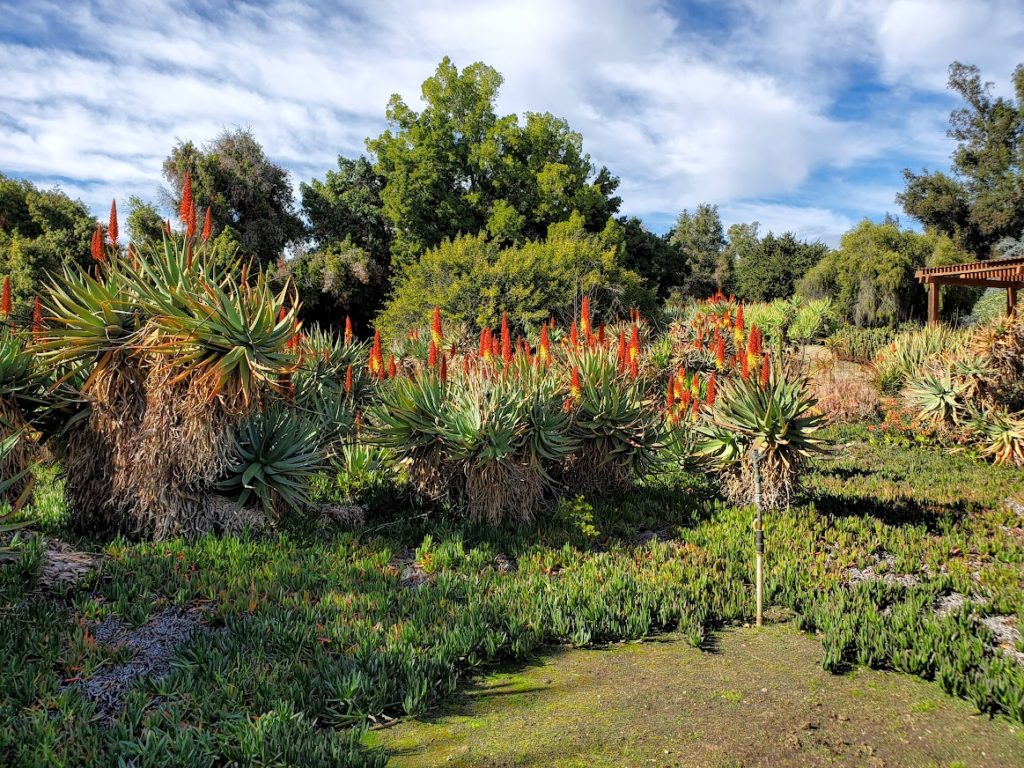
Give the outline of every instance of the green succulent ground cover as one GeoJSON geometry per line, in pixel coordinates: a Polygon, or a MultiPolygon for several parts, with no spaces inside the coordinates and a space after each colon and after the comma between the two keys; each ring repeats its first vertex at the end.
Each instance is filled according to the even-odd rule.
{"type": "MultiPolygon", "coordinates": [[[[73,588],[45,587],[39,579],[43,543],[20,532],[19,559],[0,574],[0,765],[383,765],[387,752],[363,731],[372,721],[425,712],[497,662],[521,664],[553,644],[590,645],[674,632],[694,646],[707,648],[727,625],[744,622],[753,615],[751,511],[717,502],[714,489],[699,475],[657,477],[622,497],[563,503],[552,517],[523,528],[497,528],[424,515],[399,497],[383,497],[366,528],[348,532],[326,522],[288,521],[274,534],[144,544],[73,540],[81,548],[104,553],[96,570],[73,588]],[[125,652],[96,642],[88,629],[109,615],[140,626],[169,606],[199,608],[207,628],[177,650],[169,675],[137,683],[110,721],[84,696],[78,682],[124,661],[125,652]]],[[[1024,624],[1024,522],[1004,501],[1024,488],[1022,473],[926,447],[871,446],[863,429],[832,432],[836,450],[814,462],[800,505],[768,516],[767,601],[789,613],[799,628],[820,633],[824,670],[839,673],[864,665],[914,674],[1006,723],[1024,722],[1024,667],[1000,650],[985,617],[1009,616],[1024,624]],[[966,598],[943,612],[934,608],[953,592],[966,598]]],[[[37,488],[37,511],[47,532],[63,536],[59,496],[49,481],[37,488]]]]}

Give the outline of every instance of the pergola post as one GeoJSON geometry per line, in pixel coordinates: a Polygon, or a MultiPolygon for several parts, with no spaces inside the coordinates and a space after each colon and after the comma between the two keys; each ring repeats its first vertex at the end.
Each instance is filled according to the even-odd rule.
{"type": "Polygon", "coordinates": [[[932,327],[936,326],[939,321],[939,285],[933,280],[928,282],[928,325],[932,327]]]}
{"type": "Polygon", "coordinates": [[[1013,315],[1014,313],[1017,301],[1017,295],[1016,297],[1017,290],[1015,286],[1007,286],[1007,293],[1006,301],[1007,307],[1007,316],[1013,315]]]}

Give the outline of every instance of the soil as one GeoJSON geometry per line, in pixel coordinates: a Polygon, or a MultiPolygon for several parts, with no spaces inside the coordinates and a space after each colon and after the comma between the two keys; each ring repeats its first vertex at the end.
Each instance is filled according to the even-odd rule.
{"type": "Polygon", "coordinates": [[[369,733],[368,740],[392,750],[392,766],[543,766],[600,768],[604,766],[776,766],[913,766],[1010,768],[1024,765],[1024,728],[978,715],[968,703],[946,696],[937,685],[904,675],[861,669],[839,677],[821,670],[821,643],[786,624],[756,629],[730,629],[715,636],[713,647],[700,651],[671,636],[656,642],[624,644],[596,650],[558,650],[525,668],[503,670],[479,680],[445,708],[426,717],[369,733]]]}

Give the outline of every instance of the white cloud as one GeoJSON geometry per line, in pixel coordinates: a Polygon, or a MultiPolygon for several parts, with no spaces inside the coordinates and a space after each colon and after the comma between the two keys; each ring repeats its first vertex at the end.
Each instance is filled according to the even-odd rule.
{"type": "Polygon", "coordinates": [[[568,119],[595,160],[621,176],[625,211],[661,219],[706,199],[773,228],[832,238],[859,215],[850,214],[851,200],[869,204],[878,194],[856,194],[862,182],[850,182],[829,194],[818,180],[872,163],[934,167],[948,157],[949,145],[941,136],[948,106],[915,102],[919,89],[942,91],[948,61],[957,56],[996,68],[992,77],[1005,77],[1006,62],[1020,54],[1024,16],[1016,2],[833,0],[697,2],[692,14],[724,14],[721,34],[707,35],[700,24],[657,0],[499,0],[485,4],[450,0],[308,3],[289,0],[258,4],[158,0],[10,3],[0,2],[0,170],[45,179],[63,179],[102,215],[112,193],[152,197],[161,180],[159,166],[176,139],[211,140],[224,126],[251,126],[270,156],[285,164],[300,181],[328,170],[337,155],[363,152],[363,140],[384,128],[384,108],[393,91],[418,106],[419,86],[446,54],[461,66],[480,59],[496,67],[507,79],[498,105],[503,112],[548,111],[568,119]],[[858,80],[875,72],[893,86],[853,118],[835,110],[858,80]],[[824,197],[800,205],[812,180],[824,197]]]}

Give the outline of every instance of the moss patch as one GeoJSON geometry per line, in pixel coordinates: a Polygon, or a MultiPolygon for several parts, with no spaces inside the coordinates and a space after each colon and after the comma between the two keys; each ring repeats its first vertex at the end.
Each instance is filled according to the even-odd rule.
{"type": "Polygon", "coordinates": [[[936,685],[908,676],[862,669],[838,677],[821,670],[821,646],[816,640],[786,625],[721,632],[709,652],[697,650],[675,638],[594,650],[554,651],[530,667],[499,671],[481,679],[442,710],[368,735],[373,743],[390,749],[394,766],[643,766],[951,766],[1018,766],[1024,764],[1024,728],[976,715],[970,705],[947,697],[936,685]]]}

